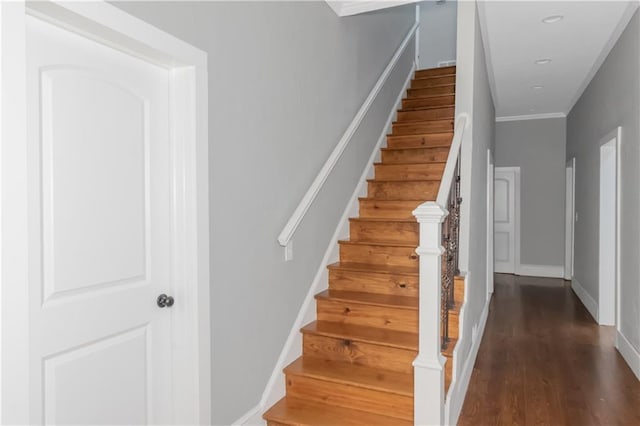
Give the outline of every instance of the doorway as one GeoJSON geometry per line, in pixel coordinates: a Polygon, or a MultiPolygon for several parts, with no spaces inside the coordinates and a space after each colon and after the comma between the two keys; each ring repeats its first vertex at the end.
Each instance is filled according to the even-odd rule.
{"type": "Polygon", "coordinates": [[[600,149],[599,206],[599,281],[598,322],[602,325],[616,325],[616,301],[618,274],[618,242],[619,238],[618,225],[619,202],[618,179],[618,160],[620,133],[620,127],[601,140],[600,149]]]}
{"type": "Polygon", "coordinates": [[[2,28],[0,117],[2,152],[0,262],[1,367],[0,422],[10,424],[72,423],[83,424],[107,423],[116,424],[155,423],[210,424],[208,195],[206,54],[104,2],[66,3],[16,1],[0,3],[0,24],[2,28]]]}
{"type": "Polygon", "coordinates": [[[494,269],[496,273],[504,273],[515,274],[519,265],[520,259],[520,211],[520,167],[494,167],[494,178],[494,269]]]}
{"type": "Polygon", "coordinates": [[[565,255],[564,278],[566,280],[571,280],[573,276],[574,260],[574,239],[575,217],[575,158],[571,158],[566,164],[565,177],[565,255]]]}

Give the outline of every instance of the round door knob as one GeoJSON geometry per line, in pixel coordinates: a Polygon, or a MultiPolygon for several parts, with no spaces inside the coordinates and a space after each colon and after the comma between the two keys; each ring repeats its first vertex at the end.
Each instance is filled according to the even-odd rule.
{"type": "Polygon", "coordinates": [[[166,294],[162,294],[158,296],[157,301],[157,305],[161,308],[167,307],[171,307],[174,303],[174,298],[171,296],[167,296],[166,294]]]}

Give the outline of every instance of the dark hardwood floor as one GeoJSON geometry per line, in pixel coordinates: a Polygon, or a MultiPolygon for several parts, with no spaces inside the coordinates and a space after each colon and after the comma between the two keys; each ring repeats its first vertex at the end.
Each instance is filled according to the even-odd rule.
{"type": "Polygon", "coordinates": [[[572,291],[568,282],[558,279],[546,279],[497,274],[487,324],[460,419],[458,425],[640,425],[640,383],[614,347],[615,328],[598,326],[572,291]]]}

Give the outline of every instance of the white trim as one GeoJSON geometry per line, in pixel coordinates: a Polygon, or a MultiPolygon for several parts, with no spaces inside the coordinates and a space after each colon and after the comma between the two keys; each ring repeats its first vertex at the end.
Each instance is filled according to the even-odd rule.
{"type": "Polygon", "coordinates": [[[599,69],[602,65],[613,47],[614,47],[622,33],[628,24],[639,5],[638,0],[633,1],[629,1],[627,6],[620,20],[611,34],[608,41],[603,47],[601,51],[591,67],[589,73],[587,74],[565,110],[567,114],[571,111],[586,89],[599,69]]]}
{"type": "Polygon", "coordinates": [[[598,206],[599,210],[599,232],[598,273],[599,325],[616,325],[618,308],[617,297],[619,290],[619,248],[620,236],[619,232],[620,210],[620,163],[619,159],[621,127],[618,127],[600,140],[599,159],[598,169],[600,173],[598,206]],[[605,183],[603,179],[603,159],[610,150],[614,150],[612,159],[615,173],[612,177],[614,182],[614,191],[612,195],[615,199],[615,209],[612,213],[609,205],[606,209],[602,204],[602,188],[605,183]],[[614,220],[613,229],[613,248],[606,246],[606,238],[603,238],[602,222],[608,220],[614,220]],[[609,266],[603,254],[610,254],[613,250],[613,264],[609,266]],[[614,278],[613,289],[610,285],[610,278],[612,274],[614,278]],[[611,294],[613,290],[613,298],[611,294]]]}
{"type": "Polygon", "coordinates": [[[494,291],[494,184],[495,180],[494,171],[494,165],[493,154],[490,148],[487,151],[487,236],[486,259],[487,298],[489,298],[494,291]]]}
{"type": "MultiPolygon", "coordinates": [[[[462,368],[458,374],[457,365],[454,365],[453,379],[449,388],[445,404],[445,425],[456,425],[460,415],[471,378],[474,366],[478,353],[484,332],[489,312],[490,299],[487,299],[484,306],[477,325],[475,329],[475,333],[472,337],[471,348],[462,368]]],[[[454,361],[457,357],[457,349],[463,346],[463,339],[467,340],[462,333],[454,351],[454,361]]],[[[461,311],[461,324],[464,324],[462,315],[461,311]]],[[[469,287],[465,287],[465,295],[467,288],[469,287]]],[[[459,363],[463,362],[460,359],[459,363]]]]}
{"type": "Polygon", "coordinates": [[[496,117],[496,122],[506,122],[513,121],[532,120],[544,119],[559,118],[566,118],[566,114],[559,112],[557,113],[550,113],[532,114],[524,115],[508,116],[504,116],[496,117]]]}
{"type": "Polygon", "coordinates": [[[619,330],[616,334],[615,346],[618,350],[633,372],[640,381],[640,353],[619,330]]]}
{"type": "Polygon", "coordinates": [[[388,1],[380,0],[366,1],[362,0],[354,1],[333,1],[327,0],[326,2],[336,14],[340,17],[350,16],[354,15],[382,9],[394,7],[417,2],[422,0],[386,0],[388,1]]]}
{"type": "Polygon", "coordinates": [[[572,277],[571,286],[572,289],[577,296],[596,322],[598,322],[598,305],[597,303],[578,281],[575,277],[572,277]]]}
{"type": "Polygon", "coordinates": [[[564,265],[545,265],[523,264],[516,264],[516,274],[523,276],[539,277],[560,278],[564,278],[564,265]]]}
{"type": "Polygon", "coordinates": [[[18,242],[27,241],[28,232],[24,220],[16,217],[27,218],[28,207],[20,202],[28,193],[26,184],[20,180],[27,166],[21,153],[25,148],[26,118],[25,108],[15,107],[26,103],[24,77],[14,75],[16,70],[24,70],[25,42],[25,15],[30,14],[135,56],[163,66],[170,70],[172,182],[172,290],[181,296],[184,309],[173,311],[173,336],[180,339],[172,343],[173,363],[174,421],[181,424],[210,423],[210,387],[209,252],[207,57],[206,53],[104,2],[83,2],[16,2],[9,6],[3,2],[1,6],[2,48],[2,85],[3,99],[11,99],[11,108],[2,107],[2,170],[6,177],[12,176],[11,189],[2,187],[2,207],[3,221],[11,220],[11,227],[3,226],[2,233],[3,303],[1,307],[3,324],[11,324],[11,334],[23,334],[19,340],[5,332],[1,335],[3,352],[10,345],[12,357],[2,357],[3,385],[11,386],[11,392],[2,392],[2,423],[30,423],[28,387],[28,366],[23,361],[29,359],[28,338],[29,334],[27,285],[29,270],[7,269],[14,261],[19,268],[29,257],[18,242]],[[17,249],[12,258],[7,257],[7,247],[17,249]],[[4,169],[9,163],[12,171],[4,169]],[[5,81],[9,75],[15,80],[5,81]]]}
{"type": "Polygon", "coordinates": [[[283,368],[302,354],[302,340],[300,328],[309,322],[314,321],[316,317],[315,300],[315,294],[327,288],[328,282],[327,265],[338,260],[339,255],[338,240],[348,236],[349,224],[349,217],[357,216],[359,205],[358,198],[366,194],[367,186],[367,178],[373,175],[375,160],[379,154],[398,109],[399,109],[406,90],[410,85],[415,69],[413,64],[394,103],[376,144],[373,149],[367,164],[351,197],[340,219],[314,278],[293,324],[258,405],[250,410],[233,423],[234,425],[255,424],[256,411],[259,415],[285,395],[285,384],[283,368]],[[250,421],[255,423],[246,423],[250,421]]]}
{"type": "Polygon", "coordinates": [[[418,23],[414,23],[406,35],[369,94],[354,117],[343,135],[298,205],[278,237],[278,241],[280,245],[286,248],[305,215],[346,148],[381,89],[384,85],[392,71],[414,35],[418,27],[418,23]]]}
{"type": "Polygon", "coordinates": [[[266,425],[266,421],[262,417],[262,413],[265,409],[259,404],[254,406],[238,419],[231,423],[232,426],[243,426],[266,425]]]}
{"type": "Polygon", "coordinates": [[[415,9],[415,21],[418,26],[416,30],[415,37],[415,66],[416,70],[420,70],[420,57],[419,53],[420,53],[419,49],[420,45],[419,40],[420,42],[420,4],[416,2],[415,9]]]}
{"type": "Polygon", "coordinates": [[[566,163],[565,174],[565,257],[564,274],[563,278],[566,280],[570,280],[573,275],[574,238],[575,218],[575,156],[566,163]]]}

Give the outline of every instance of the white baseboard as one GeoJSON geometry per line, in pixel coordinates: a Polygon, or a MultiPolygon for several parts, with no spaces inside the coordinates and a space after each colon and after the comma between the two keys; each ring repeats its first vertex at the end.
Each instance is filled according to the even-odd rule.
{"type": "Polygon", "coordinates": [[[516,275],[537,277],[564,278],[564,266],[560,265],[541,265],[525,264],[521,264],[516,266],[516,275]]]}
{"type": "MultiPolygon", "coordinates": [[[[488,298],[482,311],[477,325],[474,329],[475,333],[471,337],[471,348],[461,370],[457,368],[463,361],[459,361],[454,367],[454,375],[447,396],[445,403],[445,425],[453,425],[457,424],[464,402],[479,349],[485,329],[489,311],[490,298],[488,298]]],[[[456,351],[465,345],[461,345],[466,338],[462,333],[454,351],[454,359],[456,359],[456,351]]],[[[464,324],[462,313],[461,314],[460,324],[464,324]]],[[[468,288],[465,282],[465,290],[468,288]]]]}
{"type": "Polygon", "coordinates": [[[282,369],[302,355],[302,339],[300,328],[316,319],[315,295],[327,288],[328,280],[327,265],[338,260],[339,254],[338,240],[348,237],[349,223],[349,218],[356,216],[359,208],[358,198],[367,194],[367,179],[373,175],[374,169],[374,163],[386,138],[397,111],[400,107],[403,97],[410,85],[415,69],[415,63],[411,69],[394,104],[383,129],[365,168],[330,241],[319,268],[309,289],[296,319],[293,324],[287,339],[258,405],[254,407],[233,423],[233,425],[261,425],[265,424],[261,417],[262,413],[285,395],[285,377],[282,369]]]}
{"type": "Polygon", "coordinates": [[[598,304],[584,288],[578,281],[575,277],[572,277],[571,283],[571,287],[575,293],[589,312],[596,322],[598,322],[598,304]]]}
{"type": "Polygon", "coordinates": [[[618,330],[616,336],[615,346],[618,350],[629,366],[639,381],[640,379],[640,353],[623,334],[618,330]]]}

